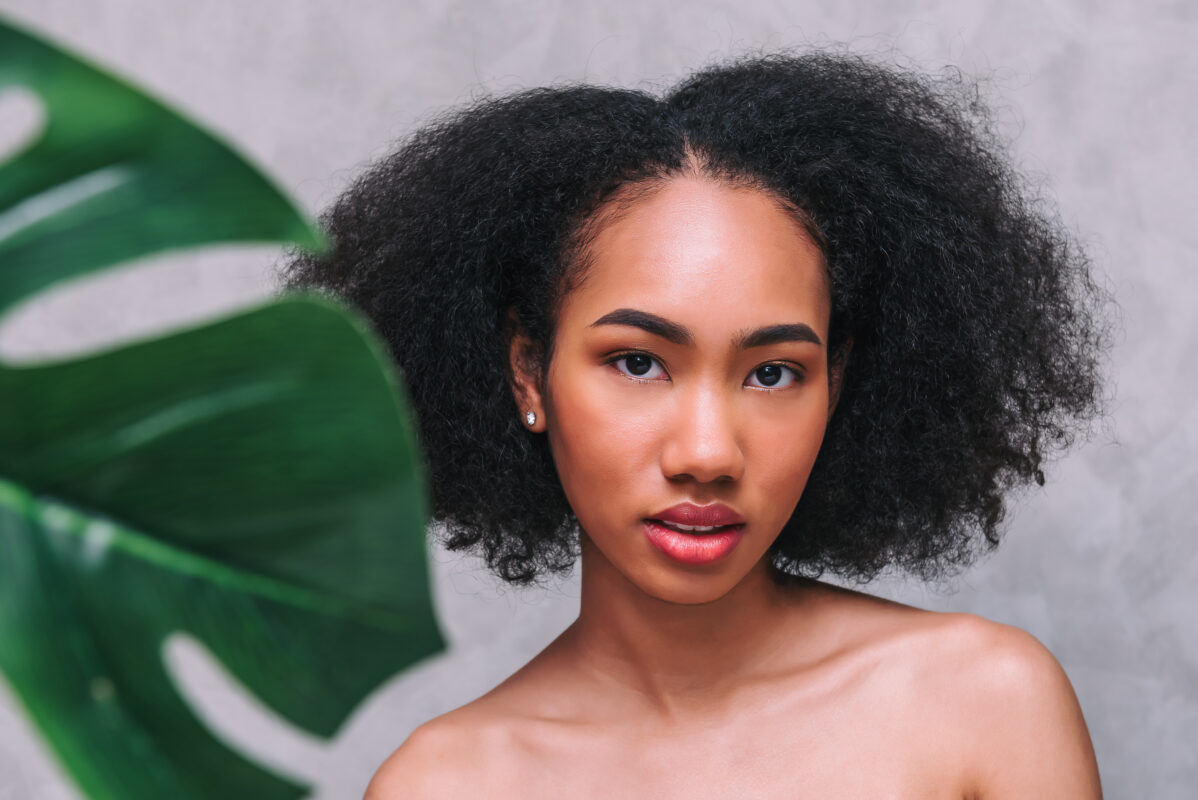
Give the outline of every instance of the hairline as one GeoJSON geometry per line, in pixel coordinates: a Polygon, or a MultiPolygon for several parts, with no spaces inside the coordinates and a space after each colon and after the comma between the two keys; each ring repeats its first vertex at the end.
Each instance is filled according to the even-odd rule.
{"type": "Polygon", "coordinates": [[[820,254],[821,273],[831,301],[833,286],[826,250],[827,239],[810,214],[758,176],[745,172],[717,166],[713,157],[686,142],[684,146],[684,157],[678,166],[662,166],[651,172],[618,183],[602,196],[598,203],[567,232],[561,254],[561,271],[550,294],[549,325],[540,375],[543,390],[548,388],[548,372],[554,353],[559,314],[565,299],[584,284],[593,262],[592,244],[602,231],[628,214],[639,202],[655,195],[677,180],[689,178],[714,182],[738,191],[756,191],[767,196],[789,217],[803,235],[813,243],[820,254]]]}

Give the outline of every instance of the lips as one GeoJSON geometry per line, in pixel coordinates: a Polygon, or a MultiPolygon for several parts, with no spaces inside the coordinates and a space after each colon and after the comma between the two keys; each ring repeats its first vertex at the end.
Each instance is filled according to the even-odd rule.
{"type": "Polygon", "coordinates": [[[745,522],[741,516],[731,509],[720,504],[705,506],[683,503],[660,512],[644,522],[645,533],[651,544],[664,554],[681,563],[691,565],[707,564],[720,560],[731,552],[740,541],[745,522]]]}
{"type": "Polygon", "coordinates": [[[695,534],[708,533],[725,526],[745,524],[744,518],[727,506],[718,503],[701,507],[690,503],[683,503],[671,507],[649,517],[650,520],[660,522],[673,529],[695,534]]]}
{"type": "Polygon", "coordinates": [[[642,526],[648,540],[656,549],[675,561],[687,565],[705,565],[718,561],[728,555],[739,543],[742,537],[743,525],[735,525],[716,528],[711,533],[698,534],[680,532],[654,520],[646,520],[642,526]]]}

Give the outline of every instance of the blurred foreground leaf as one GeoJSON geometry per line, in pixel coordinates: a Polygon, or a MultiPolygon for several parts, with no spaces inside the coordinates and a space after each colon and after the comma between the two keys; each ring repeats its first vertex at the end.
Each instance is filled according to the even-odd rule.
{"type": "MultiPolygon", "coordinates": [[[[0,369],[0,669],[81,788],[92,798],[293,798],[303,788],[246,760],[213,737],[188,707],[165,671],[162,648],[167,635],[182,630],[202,641],[242,683],[282,716],[316,735],[329,736],[380,681],[444,646],[431,606],[424,545],[425,493],[415,436],[390,362],[363,322],[330,300],[299,295],[198,328],[68,362],[0,369]]],[[[129,86],[0,21],[0,86],[22,83],[45,101],[48,123],[42,137],[0,170],[0,310],[50,284],[167,248],[237,239],[315,244],[320,239],[276,188],[227,147],[129,86]]]]}
{"type": "Polygon", "coordinates": [[[431,607],[423,541],[424,495],[413,435],[383,368],[384,356],[339,309],[321,300],[295,298],[205,327],[73,362],[0,372],[0,568],[0,666],[81,784],[93,797],[293,797],[297,792],[234,756],[202,729],[165,675],[161,649],[166,634],[183,629],[203,641],[250,690],[285,717],[315,734],[330,735],[369,691],[398,669],[443,647],[431,607]]]}
{"type": "Polygon", "coordinates": [[[106,266],[168,249],[214,242],[247,241],[285,241],[314,247],[320,240],[290,201],[269,181],[230,148],[173,111],[116,78],[6,24],[0,16],[0,91],[15,85],[33,91],[45,106],[46,127],[30,147],[0,168],[0,310],[52,283],[106,266]]]}

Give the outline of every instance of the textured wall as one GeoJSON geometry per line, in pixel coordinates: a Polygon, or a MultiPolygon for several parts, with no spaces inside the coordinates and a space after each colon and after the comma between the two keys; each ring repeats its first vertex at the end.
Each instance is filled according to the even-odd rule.
{"type": "MultiPolygon", "coordinates": [[[[1017,503],[1003,549],[948,588],[879,583],[874,591],[925,607],[971,611],[1031,630],[1057,654],[1075,684],[1093,736],[1108,797],[1190,798],[1198,783],[1198,627],[1192,613],[1198,600],[1198,466],[1198,378],[1195,373],[1198,227],[1193,224],[1198,153],[1198,4],[1185,0],[1140,3],[1072,0],[791,0],[580,2],[370,2],[45,0],[0,0],[0,8],[151,88],[235,141],[314,211],[329,202],[357,168],[434,111],[477,95],[563,79],[658,87],[713,58],[750,49],[847,41],[855,50],[900,55],[929,70],[951,64],[983,76],[1022,164],[1059,203],[1063,217],[1085,240],[1122,306],[1123,329],[1112,364],[1117,394],[1107,431],[1050,470],[1048,486],[1017,503]]],[[[578,604],[575,582],[536,592],[501,590],[467,559],[434,553],[438,602],[453,648],[386,685],[353,717],[330,748],[288,729],[231,685],[202,649],[186,639],[171,642],[165,653],[215,729],[269,763],[282,763],[318,784],[317,798],[358,797],[375,765],[419,722],[482,693],[530,657],[571,620],[578,604]]],[[[20,310],[0,331],[0,350],[10,356],[59,352],[138,335],[257,301],[270,293],[271,250],[238,249],[153,259],[124,272],[52,293],[20,310]]],[[[0,799],[74,797],[0,682],[0,799]]]]}

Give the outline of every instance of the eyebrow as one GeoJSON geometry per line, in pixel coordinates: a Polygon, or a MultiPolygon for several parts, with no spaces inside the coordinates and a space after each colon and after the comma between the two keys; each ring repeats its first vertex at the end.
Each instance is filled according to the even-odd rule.
{"type": "Polygon", "coordinates": [[[801,323],[792,323],[767,326],[748,332],[741,333],[735,340],[738,349],[746,349],[786,342],[808,342],[818,345],[822,345],[820,338],[809,325],[801,323]]]}
{"type": "MultiPolygon", "coordinates": [[[[616,325],[635,327],[675,344],[686,346],[694,345],[694,336],[688,328],[675,322],[651,313],[629,308],[620,308],[604,315],[589,326],[616,325]]],[[[738,333],[734,338],[736,349],[746,349],[788,342],[809,342],[820,346],[823,342],[811,327],[803,323],[789,323],[772,325],[738,333]]]]}

